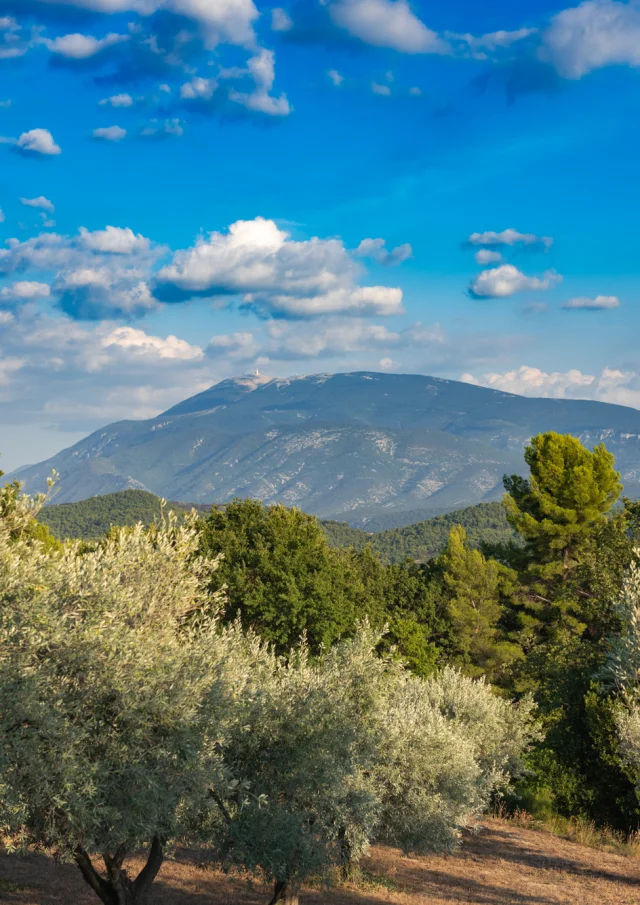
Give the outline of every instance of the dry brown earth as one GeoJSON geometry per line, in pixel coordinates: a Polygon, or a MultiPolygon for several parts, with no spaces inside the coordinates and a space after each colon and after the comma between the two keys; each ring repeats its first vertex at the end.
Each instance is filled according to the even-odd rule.
{"type": "MultiPolygon", "coordinates": [[[[640,905],[640,859],[598,851],[535,830],[518,828],[493,819],[484,823],[479,833],[467,839],[458,855],[445,857],[409,858],[394,850],[377,847],[364,866],[366,881],[359,885],[326,891],[308,890],[301,896],[301,905],[358,905],[384,903],[399,905],[547,905],[640,905]]],[[[72,865],[58,866],[43,856],[30,855],[22,858],[0,854],[0,900],[8,905],[91,905],[97,902],[72,865]]],[[[262,905],[270,899],[266,889],[198,868],[187,855],[165,864],[158,883],[154,905],[262,905]]]]}

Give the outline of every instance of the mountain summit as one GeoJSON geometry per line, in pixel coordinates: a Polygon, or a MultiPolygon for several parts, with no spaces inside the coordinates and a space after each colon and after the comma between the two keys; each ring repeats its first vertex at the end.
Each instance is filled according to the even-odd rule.
{"type": "Polygon", "coordinates": [[[69,502],[128,488],[147,489],[166,498],[201,503],[224,502],[236,497],[251,497],[293,505],[325,518],[338,518],[356,525],[391,527],[501,496],[503,473],[523,472],[522,448],[533,434],[546,430],[572,433],[589,446],[603,441],[616,456],[628,496],[640,494],[640,410],[590,401],[527,398],[449,380],[417,375],[356,372],[280,379],[253,375],[223,381],[173,407],[154,419],[113,423],[46,461],[15,472],[30,492],[43,489],[53,468],[60,473],[55,502],[69,502]]]}

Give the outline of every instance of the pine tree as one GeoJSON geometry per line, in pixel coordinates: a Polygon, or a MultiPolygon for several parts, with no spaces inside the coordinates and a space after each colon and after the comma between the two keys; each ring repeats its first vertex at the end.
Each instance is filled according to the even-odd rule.
{"type": "Polygon", "coordinates": [[[473,550],[468,547],[465,528],[458,525],[452,528],[447,547],[441,558],[444,584],[449,594],[449,614],[453,623],[461,659],[467,672],[473,675],[486,675],[492,677],[507,664],[522,655],[519,647],[508,640],[500,624],[504,611],[502,596],[503,588],[512,576],[511,570],[493,560],[487,560],[480,550],[473,550]]]}

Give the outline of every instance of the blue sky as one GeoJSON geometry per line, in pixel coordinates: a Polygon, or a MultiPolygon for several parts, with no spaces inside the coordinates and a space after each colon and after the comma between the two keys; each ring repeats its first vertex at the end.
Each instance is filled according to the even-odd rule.
{"type": "Polygon", "coordinates": [[[419,372],[461,379],[525,394],[597,399],[640,407],[640,354],[637,350],[639,281],[637,149],[640,137],[640,2],[593,0],[574,6],[546,0],[446,0],[305,0],[278,7],[255,0],[0,0],[0,463],[6,470],[46,457],[113,419],[149,417],[222,378],[256,369],[273,376],[357,369],[419,372]]]}

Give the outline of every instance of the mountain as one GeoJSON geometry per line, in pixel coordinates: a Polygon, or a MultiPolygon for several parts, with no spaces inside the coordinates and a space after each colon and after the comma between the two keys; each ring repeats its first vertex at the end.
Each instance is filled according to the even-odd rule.
{"type": "Polygon", "coordinates": [[[522,449],[532,435],[545,430],[573,433],[589,446],[602,442],[615,454],[629,496],[640,495],[640,412],[632,408],[588,401],[525,398],[463,383],[424,376],[357,372],[284,379],[245,377],[224,381],[149,420],[112,423],[47,461],[15,472],[29,492],[43,489],[52,468],[60,473],[55,502],[70,502],[125,489],[146,490],[169,499],[188,500],[198,503],[224,502],[236,497],[251,497],[293,505],[324,518],[348,521],[351,525],[389,528],[501,497],[503,473],[523,473],[522,449]]]}

